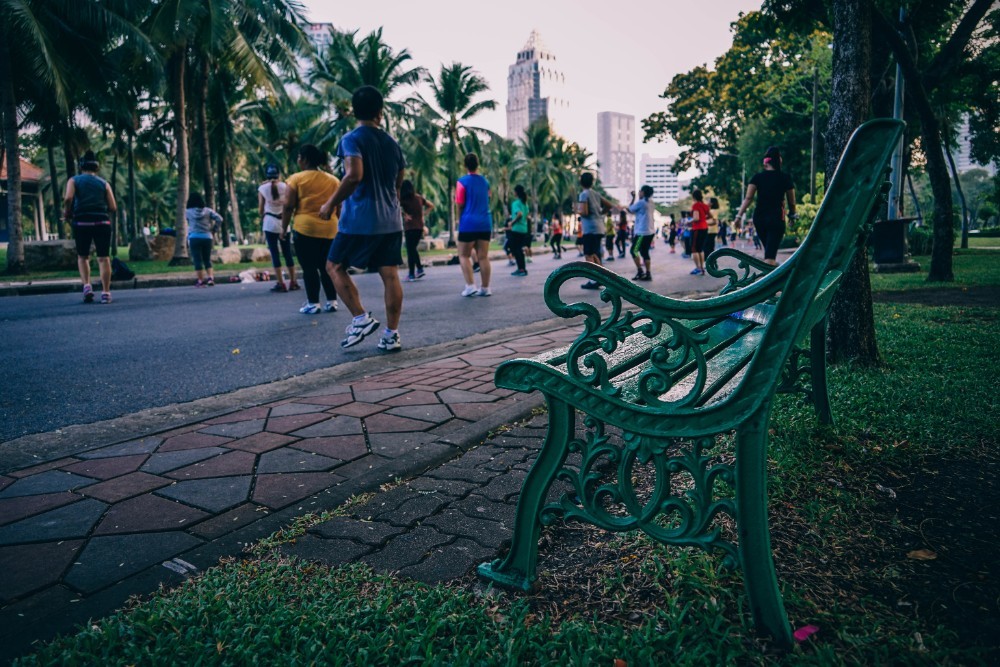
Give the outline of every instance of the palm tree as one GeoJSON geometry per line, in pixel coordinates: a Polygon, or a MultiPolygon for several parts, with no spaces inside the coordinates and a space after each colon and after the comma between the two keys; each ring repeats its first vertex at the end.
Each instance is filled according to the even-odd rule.
{"type": "Polygon", "coordinates": [[[412,56],[406,48],[396,52],[383,41],[381,27],[359,39],[357,32],[333,32],[330,46],[316,61],[315,68],[310,77],[314,84],[320,84],[321,91],[320,99],[338,110],[338,135],[347,130],[350,113],[350,100],[354,90],[364,85],[371,85],[381,92],[385,100],[385,128],[391,132],[393,125],[409,115],[408,100],[398,101],[392,98],[399,89],[416,84],[426,72],[423,68],[408,66],[412,56]]]}
{"type": "Polygon", "coordinates": [[[21,215],[21,185],[18,117],[30,112],[38,100],[53,100],[67,116],[71,109],[70,83],[75,77],[98,72],[106,78],[115,76],[105,57],[110,44],[128,42],[135,48],[147,49],[147,57],[156,57],[148,52],[148,42],[132,21],[148,1],[87,3],[71,0],[0,0],[0,115],[3,125],[4,160],[8,169],[8,204],[7,217],[10,232],[7,271],[13,273],[25,273],[21,215]]]}
{"type": "Polygon", "coordinates": [[[534,217],[538,218],[543,198],[555,199],[565,183],[565,172],[556,162],[555,147],[563,140],[553,135],[547,120],[543,119],[530,124],[520,142],[520,153],[514,164],[514,174],[517,179],[525,181],[534,217]]]}
{"type": "Polygon", "coordinates": [[[421,98],[427,113],[439,127],[446,142],[446,169],[448,184],[449,215],[448,219],[449,237],[449,246],[455,246],[455,210],[453,193],[455,186],[459,150],[462,146],[463,137],[473,132],[484,134],[492,137],[497,135],[485,129],[464,125],[481,111],[495,109],[497,103],[493,100],[473,101],[476,96],[489,90],[485,79],[468,66],[455,62],[448,66],[442,65],[437,80],[428,74],[426,81],[431,87],[434,106],[421,98]]]}

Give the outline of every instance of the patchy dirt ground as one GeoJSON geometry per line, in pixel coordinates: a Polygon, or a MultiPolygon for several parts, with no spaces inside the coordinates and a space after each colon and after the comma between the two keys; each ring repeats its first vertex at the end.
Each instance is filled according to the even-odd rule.
{"type": "Polygon", "coordinates": [[[877,302],[884,302],[933,306],[972,306],[1000,308],[1000,288],[988,286],[966,287],[902,290],[889,290],[872,292],[873,300],[877,302]]]}

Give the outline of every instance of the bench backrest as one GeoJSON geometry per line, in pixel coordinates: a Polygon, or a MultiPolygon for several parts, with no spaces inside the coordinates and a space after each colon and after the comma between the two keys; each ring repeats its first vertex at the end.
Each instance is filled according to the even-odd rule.
{"type": "Polygon", "coordinates": [[[861,126],[854,132],[846,147],[809,233],[791,260],[792,265],[757,352],[745,376],[737,401],[737,411],[752,411],[764,396],[769,396],[794,345],[825,313],[842,274],[846,271],[859,247],[863,246],[868,222],[882,190],[890,159],[904,128],[902,121],[887,119],[876,119],[861,126]]]}

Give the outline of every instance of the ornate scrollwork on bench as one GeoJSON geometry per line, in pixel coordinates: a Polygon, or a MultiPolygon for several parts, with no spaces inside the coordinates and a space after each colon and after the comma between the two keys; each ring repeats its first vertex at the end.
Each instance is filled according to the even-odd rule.
{"type": "Polygon", "coordinates": [[[569,442],[569,452],[580,454],[579,469],[564,465],[556,476],[571,485],[573,492],[542,508],[540,520],[543,525],[551,525],[559,520],[576,519],[612,531],[641,530],[660,543],[678,546],[698,547],[708,551],[718,550],[724,554],[724,566],[738,568],[737,546],[723,537],[717,519],[722,514],[736,521],[735,500],[729,495],[719,498],[720,482],[728,487],[727,494],[731,494],[734,483],[733,466],[722,462],[713,437],[694,438],[692,442],[669,438],[656,438],[624,432],[624,446],[615,445],[606,434],[604,423],[588,415],[584,422],[586,430],[582,437],[569,442]],[[652,488],[644,502],[637,489],[637,465],[653,465],[652,488]]]}
{"type": "Polygon", "coordinates": [[[755,282],[763,276],[773,271],[776,267],[733,248],[720,248],[711,254],[705,261],[705,268],[708,274],[718,278],[727,278],[727,284],[718,293],[722,295],[738,290],[755,282]],[[736,260],[736,268],[719,268],[719,261],[725,259],[736,260]]]}

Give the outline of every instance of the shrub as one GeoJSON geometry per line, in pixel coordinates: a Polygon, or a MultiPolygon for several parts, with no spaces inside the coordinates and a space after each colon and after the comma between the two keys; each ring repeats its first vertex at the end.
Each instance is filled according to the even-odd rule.
{"type": "Polygon", "coordinates": [[[910,231],[908,236],[909,248],[911,254],[915,256],[918,255],[931,255],[933,234],[932,229],[926,226],[920,227],[913,227],[910,231]]]}

